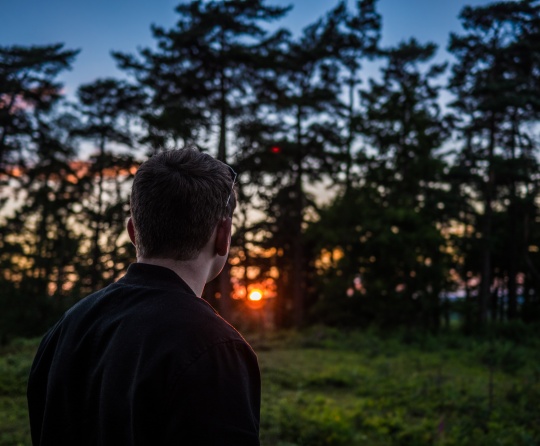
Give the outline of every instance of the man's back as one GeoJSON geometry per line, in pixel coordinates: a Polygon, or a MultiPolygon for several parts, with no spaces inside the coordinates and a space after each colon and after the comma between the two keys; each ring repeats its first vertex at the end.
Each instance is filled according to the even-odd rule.
{"type": "Polygon", "coordinates": [[[154,265],[132,264],[124,278],[78,303],[49,331],[39,348],[29,379],[28,396],[33,441],[35,445],[148,445],[171,444],[223,445],[258,445],[260,381],[256,356],[243,338],[204,301],[196,296],[172,270],[154,265]]]}

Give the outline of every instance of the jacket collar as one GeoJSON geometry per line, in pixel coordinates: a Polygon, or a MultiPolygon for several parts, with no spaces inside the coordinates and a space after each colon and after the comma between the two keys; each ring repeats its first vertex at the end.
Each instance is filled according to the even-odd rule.
{"type": "Polygon", "coordinates": [[[133,263],[130,264],[126,273],[119,281],[120,283],[155,288],[172,288],[179,289],[184,292],[191,295],[196,296],[192,289],[187,285],[185,281],[172,270],[168,268],[160,266],[143,263],[133,263]]]}

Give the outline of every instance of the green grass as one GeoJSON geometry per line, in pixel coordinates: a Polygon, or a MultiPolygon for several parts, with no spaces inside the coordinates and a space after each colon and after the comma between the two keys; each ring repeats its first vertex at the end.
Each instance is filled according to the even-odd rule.
{"type": "Polygon", "coordinates": [[[409,335],[387,339],[360,332],[346,333],[317,327],[307,333],[292,335],[287,339],[254,340],[255,348],[259,353],[263,383],[262,425],[261,438],[263,445],[299,446],[338,445],[540,445],[540,350],[537,340],[526,346],[518,346],[507,341],[489,342],[453,336],[435,338],[419,337],[411,340],[409,335]]]}
{"type": "MultiPolygon", "coordinates": [[[[302,333],[286,332],[267,334],[263,340],[255,334],[251,341],[259,357],[263,382],[261,436],[262,446],[385,445],[527,446],[540,445],[540,340],[532,339],[518,343],[506,340],[488,341],[449,335],[436,338],[410,333],[383,338],[371,333],[340,331],[318,327],[302,333]]],[[[26,376],[38,341],[18,340],[0,351],[0,446],[30,444],[25,399],[26,376]]]]}
{"type": "Polygon", "coordinates": [[[31,445],[26,400],[26,381],[33,357],[39,341],[18,339],[6,347],[0,348],[0,446],[31,445]]]}

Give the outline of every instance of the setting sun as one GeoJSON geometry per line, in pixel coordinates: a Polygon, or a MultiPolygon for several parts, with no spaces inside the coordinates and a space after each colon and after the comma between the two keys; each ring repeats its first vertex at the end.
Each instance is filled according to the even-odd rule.
{"type": "Polygon", "coordinates": [[[249,294],[249,299],[252,301],[260,301],[262,298],[262,291],[257,289],[253,289],[249,294]]]}

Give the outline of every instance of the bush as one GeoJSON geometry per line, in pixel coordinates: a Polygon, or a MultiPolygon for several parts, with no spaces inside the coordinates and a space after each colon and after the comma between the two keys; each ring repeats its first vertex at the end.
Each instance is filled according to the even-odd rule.
{"type": "Polygon", "coordinates": [[[322,397],[301,397],[294,400],[282,399],[279,404],[279,414],[274,421],[275,428],[279,436],[280,442],[300,446],[341,446],[350,445],[353,437],[352,425],[345,411],[332,401],[322,397]]]}

